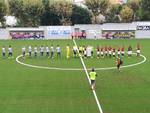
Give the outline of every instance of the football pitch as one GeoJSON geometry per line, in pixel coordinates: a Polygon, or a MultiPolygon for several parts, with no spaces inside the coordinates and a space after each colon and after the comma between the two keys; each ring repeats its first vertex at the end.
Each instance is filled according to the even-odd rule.
{"type": "MultiPolygon", "coordinates": [[[[6,58],[2,58],[2,54],[0,57],[0,113],[100,113],[94,96],[89,84],[87,76],[84,68],[80,58],[79,57],[75,58],[72,57],[73,52],[71,52],[71,57],[68,59],[66,59],[66,45],[69,43],[70,47],[74,46],[73,40],[6,40],[8,41],[0,40],[0,47],[5,46],[7,49],[10,44],[13,49],[13,57],[15,58],[10,59],[6,58]],[[30,59],[27,54],[25,60],[20,56],[22,53],[21,49],[24,45],[27,49],[30,44],[33,48],[36,44],[39,48],[41,45],[45,46],[51,46],[52,43],[55,47],[60,44],[61,50],[61,57],[59,60],[56,56],[56,52],[54,59],[48,59],[45,55],[45,53],[43,57],[38,56],[36,59],[33,55],[30,59]],[[16,62],[16,58],[20,63],[16,62]]],[[[96,80],[96,94],[102,108],[103,113],[150,113],[150,71],[149,69],[150,65],[149,61],[150,57],[150,40],[145,39],[139,40],[132,39],[134,40],[75,40],[78,46],[88,45],[92,46],[96,49],[97,45],[104,46],[111,46],[116,48],[125,46],[126,52],[129,45],[133,46],[133,51],[136,52],[136,46],[139,42],[141,46],[141,52],[144,57],[136,57],[134,54],[131,58],[127,58],[127,53],[123,59],[124,63],[123,64],[124,68],[119,71],[115,68],[115,58],[104,58],[96,59],[96,50],[94,52],[94,58],[83,58],[83,61],[89,73],[92,66],[96,69],[98,76],[96,80]],[[144,63],[143,61],[145,56],[146,60],[147,59],[144,63]]]]}

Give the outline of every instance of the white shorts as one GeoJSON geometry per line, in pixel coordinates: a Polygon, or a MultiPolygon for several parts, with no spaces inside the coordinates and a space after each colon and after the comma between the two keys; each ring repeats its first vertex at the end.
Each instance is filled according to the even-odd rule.
{"type": "Polygon", "coordinates": [[[122,50],[121,54],[125,54],[124,50],[123,52],[122,50]]]}
{"type": "Polygon", "coordinates": [[[128,54],[131,55],[132,53],[132,51],[128,51],[128,54]]]}
{"type": "Polygon", "coordinates": [[[139,55],[141,51],[139,50],[137,50],[137,52],[139,55]]]}
{"type": "Polygon", "coordinates": [[[101,54],[99,53],[101,52],[97,51],[97,55],[101,54]]]}

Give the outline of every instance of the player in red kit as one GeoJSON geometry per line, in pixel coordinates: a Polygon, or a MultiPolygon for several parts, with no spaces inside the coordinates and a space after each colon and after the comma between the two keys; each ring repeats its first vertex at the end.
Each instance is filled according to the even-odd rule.
{"type": "Polygon", "coordinates": [[[124,48],[123,46],[121,50],[121,54],[124,58],[125,53],[124,48]]]}
{"type": "Polygon", "coordinates": [[[139,57],[141,53],[141,48],[139,42],[137,45],[137,57],[139,57]]]}
{"type": "Polygon", "coordinates": [[[108,50],[107,52],[108,49],[106,45],[105,47],[105,55],[107,58],[108,54],[108,50]]]}
{"type": "Polygon", "coordinates": [[[116,55],[116,50],[117,49],[113,48],[113,57],[117,56],[116,55]]]}

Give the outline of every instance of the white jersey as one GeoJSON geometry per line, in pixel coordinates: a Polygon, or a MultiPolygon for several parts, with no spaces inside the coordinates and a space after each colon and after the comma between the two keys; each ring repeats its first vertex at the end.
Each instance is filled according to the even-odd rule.
{"type": "Polygon", "coordinates": [[[84,50],[84,55],[87,55],[87,50],[84,50]]]}
{"type": "Polygon", "coordinates": [[[118,51],[118,55],[120,55],[120,51],[118,51]]]}
{"type": "Polygon", "coordinates": [[[34,52],[37,53],[37,47],[34,47],[34,52]]]}
{"type": "Polygon", "coordinates": [[[97,55],[100,55],[100,51],[97,51],[97,55]]]}
{"type": "Polygon", "coordinates": [[[26,48],[24,46],[22,49],[22,52],[25,52],[26,50],[26,48]]]}
{"type": "Polygon", "coordinates": [[[73,50],[76,51],[77,51],[77,46],[73,46],[73,50]]]}
{"type": "Polygon", "coordinates": [[[117,54],[115,53],[117,52],[113,52],[113,55],[117,54]]]}
{"type": "Polygon", "coordinates": [[[141,53],[140,49],[138,49],[137,52],[139,55],[141,53]]]}
{"type": "Polygon", "coordinates": [[[128,54],[131,55],[132,53],[131,49],[129,52],[128,50],[128,54]]]}
{"type": "Polygon", "coordinates": [[[29,45],[28,52],[32,52],[32,47],[30,46],[29,45]]]}
{"type": "Polygon", "coordinates": [[[44,52],[44,47],[40,47],[40,52],[44,52]]]}
{"type": "Polygon", "coordinates": [[[4,47],[2,49],[2,53],[5,53],[6,51],[4,47]]]}
{"type": "Polygon", "coordinates": [[[110,56],[112,53],[112,51],[110,49],[109,52],[110,56]]]}
{"type": "Polygon", "coordinates": [[[46,47],[46,51],[47,53],[50,52],[49,47],[46,47]]]}
{"type": "Polygon", "coordinates": [[[125,54],[125,52],[123,51],[120,52],[123,54],[125,54]]]}
{"type": "Polygon", "coordinates": [[[10,46],[8,49],[9,54],[10,53],[12,53],[12,48],[10,46]]]}
{"type": "Polygon", "coordinates": [[[57,47],[56,49],[57,53],[60,53],[61,52],[60,47],[57,47]]]}
{"type": "Polygon", "coordinates": [[[51,52],[54,52],[54,48],[55,47],[51,46],[51,52]]]}
{"type": "Polygon", "coordinates": [[[91,53],[92,49],[91,47],[87,47],[87,57],[91,57],[91,53]]]}

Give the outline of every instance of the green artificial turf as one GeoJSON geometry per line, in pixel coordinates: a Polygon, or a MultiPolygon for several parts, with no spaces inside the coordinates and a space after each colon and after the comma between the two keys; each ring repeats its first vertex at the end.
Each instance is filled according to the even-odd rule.
{"type": "MultiPolygon", "coordinates": [[[[71,57],[68,61],[66,58],[66,45],[74,46],[73,40],[14,40],[6,41],[0,40],[0,47],[5,46],[12,45],[14,54],[14,59],[2,58],[0,55],[0,113],[99,113],[94,97],[90,89],[88,81],[86,75],[84,71],[64,71],[43,69],[39,69],[28,67],[18,64],[15,60],[16,57],[21,54],[21,48],[24,46],[28,47],[29,45],[33,46],[37,45],[38,47],[42,45],[46,46],[47,45],[50,47],[52,43],[55,47],[60,44],[62,51],[62,59],[57,59],[55,53],[55,57],[53,60],[48,58],[44,56],[43,58],[39,57],[35,58],[34,57],[30,58],[26,55],[26,59],[19,58],[19,60],[25,63],[40,66],[54,67],[65,68],[83,68],[81,62],[79,58],[73,58],[71,57]]],[[[99,99],[104,113],[150,113],[150,106],[150,79],[149,60],[150,56],[149,49],[150,40],[142,39],[144,40],[76,40],[77,46],[84,45],[90,45],[95,47],[95,49],[97,45],[103,46],[107,46],[120,47],[125,46],[126,50],[129,45],[131,45],[135,52],[136,44],[141,43],[142,53],[148,59],[145,63],[137,66],[128,68],[123,68],[119,73],[117,69],[113,70],[101,70],[97,71],[98,75],[96,83],[96,89],[97,95],[99,99]]],[[[94,53],[95,57],[92,59],[84,59],[85,65],[89,68],[94,67],[98,68],[105,67],[111,67],[115,66],[115,59],[111,58],[97,59],[96,56],[96,50],[94,53]]],[[[134,55],[132,58],[124,57],[124,65],[132,64],[143,60],[143,58],[138,58],[134,55]]]]}

